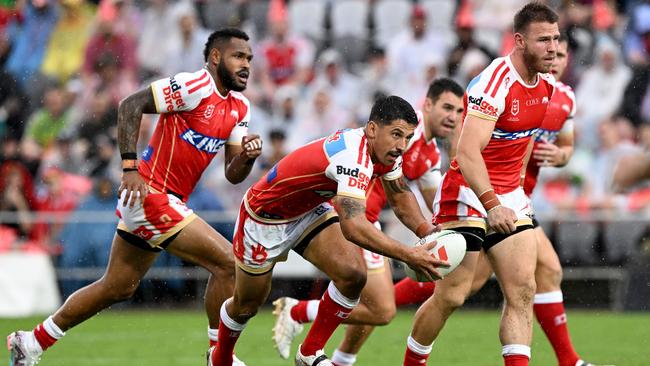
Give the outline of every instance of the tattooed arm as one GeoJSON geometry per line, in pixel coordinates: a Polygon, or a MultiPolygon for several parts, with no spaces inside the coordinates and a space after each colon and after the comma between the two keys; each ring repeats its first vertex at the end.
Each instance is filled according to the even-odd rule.
{"type": "Polygon", "coordinates": [[[446,265],[446,262],[440,261],[428,254],[427,250],[431,248],[426,246],[408,247],[389,237],[379,230],[366,219],[365,212],[365,200],[338,195],[334,198],[333,202],[339,214],[340,224],[341,230],[346,239],[364,248],[383,255],[400,260],[405,262],[413,268],[429,275],[433,279],[440,277],[435,270],[436,266],[446,265]]]}
{"type": "Polygon", "coordinates": [[[382,179],[382,184],[388,201],[399,220],[419,237],[422,237],[432,232],[434,229],[433,225],[426,220],[423,215],[415,197],[407,184],[401,176],[400,178],[392,180],[386,180],[382,179]]]}
{"type": "MultiPolygon", "coordinates": [[[[120,102],[118,109],[118,119],[117,123],[118,133],[118,143],[121,154],[137,153],[137,143],[139,135],[139,131],[143,113],[156,113],[154,98],[150,87],[130,95],[120,102]]],[[[138,198],[138,192],[141,203],[144,202],[144,198],[148,192],[148,188],[137,170],[123,171],[121,184],[118,191],[118,197],[122,197],[123,191],[126,191],[123,203],[124,207],[128,204],[133,207],[138,198]]]]}

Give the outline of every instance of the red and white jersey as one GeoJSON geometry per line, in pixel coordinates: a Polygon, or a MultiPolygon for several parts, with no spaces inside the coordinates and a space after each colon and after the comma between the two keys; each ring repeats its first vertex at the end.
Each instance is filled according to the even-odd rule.
{"type": "Polygon", "coordinates": [[[272,223],[280,223],[294,220],[310,210],[338,195],[364,199],[370,183],[373,178],[381,176],[388,180],[398,179],[402,174],[400,157],[390,166],[372,163],[368,150],[367,141],[363,128],[338,131],[328,137],[316,140],[297,149],[282,159],[248,191],[244,202],[251,217],[258,221],[272,223]]]}
{"type": "MultiPolygon", "coordinates": [[[[404,176],[410,180],[418,180],[420,188],[437,188],[441,180],[441,165],[440,152],[434,137],[431,141],[426,141],[423,115],[421,111],[417,111],[418,123],[413,136],[402,157],[402,171],[404,176]]],[[[386,204],[387,199],[380,180],[374,179],[369,190],[366,205],[366,213],[367,219],[371,222],[377,222],[382,209],[386,204]]]]}
{"type": "Polygon", "coordinates": [[[204,69],[193,73],[180,73],[172,77],[155,81],[151,85],[157,111],[161,114],[151,140],[142,155],[142,162],[139,166],[139,171],[149,186],[161,192],[172,192],[183,197],[183,202],[187,199],[204,171],[220,149],[225,143],[240,145],[242,139],[247,133],[251,113],[249,101],[239,92],[230,91],[226,96],[220,95],[209,72],[204,69]]]}
{"type": "MultiPolygon", "coordinates": [[[[512,65],[510,58],[507,56],[496,59],[479,75],[470,82],[464,97],[465,115],[471,115],[496,122],[490,141],[482,152],[492,186],[497,194],[504,194],[515,190],[519,185],[521,172],[529,141],[541,125],[554,89],[555,80],[551,74],[538,74],[537,81],[534,85],[526,85],[512,65]]],[[[448,173],[452,179],[447,179],[446,182],[454,182],[467,186],[455,158],[448,173]]]]}
{"type": "MultiPolygon", "coordinates": [[[[535,136],[535,145],[542,142],[551,143],[555,143],[558,137],[562,133],[573,134],[573,118],[576,112],[576,104],[574,92],[571,87],[558,81],[556,84],[556,89],[551,99],[541,126],[535,136]]],[[[524,184],[524,190],[527,195],[530,196],[537,182],[540,167],[536,164],[539,163],[531,156],[527,166],[524,184]]]]}

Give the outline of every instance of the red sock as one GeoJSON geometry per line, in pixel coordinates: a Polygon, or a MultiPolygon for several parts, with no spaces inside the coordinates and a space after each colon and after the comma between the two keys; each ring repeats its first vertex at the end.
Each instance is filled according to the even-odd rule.
{"type": "Polygon", "coordinates": [[[529,358],[525,355],[515,354],[511,354],[509,355],[505,355],[503,356],[504,360],[504,365],[507,366],[528,366],[529,364],[529,358]]]}
{"type": "Polygon", "coordinates": [[[407,347],[405,355],[404,360],[403,366],[420,366],[425,365],[430,354],[421,355],[413,351],[409,348],[407,347]]]}
{"type": "Polygon", "coordinates": [[[579,359],[578,355],[575,351],[571,342],[567,325],[567,320],[564,307],[562,302],[556,303],[544,303],[534,304],[534,311],[539,323],[546,335],[554,350],[560,366],[574,366],[579,359]]]}
{"type": "Polygon", "coordinates": [[[33,332],[35,337],[44,352],[46,350],[57,342],[57,339],[55,338],[46,331],[43,322],[34,328],[33,332]]]}
{"type": "Polygon", "coordinates": [[[216,350],[212,352],[212,365],[232,365],[233,361],[233,354],[235,345],[241,333],[241,330],[233,330],[227,327],[221,319],[218,330],[218,338],[216,350]]]}
{"type": "MultiPolygon", "coordinates": [[[[301,353],[306,356],[313,355],[319,350],[324,348],[327,341],[341,322],[348,317],[354,305],[347,307],[343,306],[331,299],[330,291],[337,291],[332,282],[320,301],[317,315],[310,330],[302,344],[301,349],[301,353]]],[[[339,293],[338,296],[344,296],[339,293]]]]}
{"type": "Polygon", "coordinates": [[[293,307],[290,312],[292,319],[302,324],[303,323],[308,323],[309,321],[308,315],[307,312],[307,308],[309,301],[304,300],[300,300],[298,304],[293,307]]]}
{"type": "Polygon", "coordinates": [[[407,277],[394,285],[395,297],[395,302],[397,307],[405,305],[421,303],[425,301],[433,294],[435,287],[435,282],[418,282],[407,277]]]}

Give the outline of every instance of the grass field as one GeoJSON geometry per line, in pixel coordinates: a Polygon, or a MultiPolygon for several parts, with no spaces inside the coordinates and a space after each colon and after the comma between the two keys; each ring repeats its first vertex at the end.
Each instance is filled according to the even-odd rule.
{"type": "MultiPolygon", "coordinates": [[[[108,311],[69,332],[65,339],[48,351],[41,361],[41,365],[60,366],[131,365],[179,366],[184,365],[205,365],[204,356],[206,349],[206,325],[204,315],[197,311],[108,311]]],[[[593,362],[612,363],[618,366],[650,366],[650,314],[639,313],[625,314],[606,312],[588,312],[570,311],[569,321],[575,345],[580,353],[593,362]]],[[[435,345],[429,364],[466,366],[501,365],[500,348],[497,336],[498,313],[494,311],[462,311],[454,315],[435,345]]],[[[358,358],[357,365],[392,366],[401,365],[406,337],[409,333],[413,311],[401,311],[390,325],[376,330],[358,358]]],[[[273,317],[268,310],[262,312],[250,322],[237,346],[237,354],[250,366],[294,365],[291,360],[281,360],[272,346],[271,335],[273,317]]],[[[536,325],[533,348],[533,365],[556,365],[555,358],[540,329],[536,325]]],[[[15,329],[31,329],[41,318],[0,319],[0,334],[5,335],[15,329]]],[[[330,355],[342,334],[340,328],[328,345],[327,351],[330,355]]],[[[3,364],[9,355],[3,346],[0,354],[3,364]]]]}

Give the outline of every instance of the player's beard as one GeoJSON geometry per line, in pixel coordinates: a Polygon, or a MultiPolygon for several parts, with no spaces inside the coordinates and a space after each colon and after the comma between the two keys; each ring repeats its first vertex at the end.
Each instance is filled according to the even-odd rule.
{"type": "Polygon", "coordinates": [[[231,90],[238,92],[244,91],[246,89],[246,85],[242,85],[238,83],[236,79],[236,75],[232,73],[228,70],[223,62],[220,62],[217,67],[217,75],[226,89],[231,90]]]}
{"type": "Polygon", "coordinates": [[[546,73],[550,71],[550,66],[548,69],[544,66],[542,57],[538,57],[533,53],[529,51],[528,47],[524,48],[523,56],[524,62],[527,67],[534,70],[535,72],[546,73]]]}

